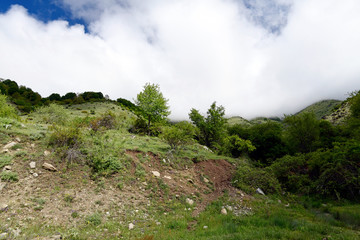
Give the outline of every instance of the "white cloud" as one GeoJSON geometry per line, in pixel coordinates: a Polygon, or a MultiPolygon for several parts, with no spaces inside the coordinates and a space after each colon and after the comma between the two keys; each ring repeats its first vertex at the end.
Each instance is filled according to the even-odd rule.
{"type": "Polygon", "coordinates": [[[9,78],[29,87],[45,96],[53,92],[65,93],[71,91],[81,92],[86,90],[101,91],[114,99],[120,97],[132,100],[146,82],[159,83],[163,93],[169,99],[173,118],[185,118],[192,107],[205,111],[214,100],[224,106],[228,115],[240,115],[246,117],[278,115],[295,112],[306,105],[323,98],[339,98],[349,91],[359,89],[360,69],[360,45],[359,17],[360,2],[356,0],[305,0],[301,1],[283,0],[273,0],[271,4],[264,0],[252,1],[253,7],[248,9],[238,0],[156,0],[140,1],[106,0],[63,0],[64,4],[72,11],[74,16],[84,18],[89,24],[90,33],[85,33],[82,25],[69,26],[63,21],[55,21],[45,24],[28,15],[23,7],[15,6],[7,13],[0,16],[0,69],[1,77],[9,78]],[[269,33],[269,27],[281,26],[281,31],[276,34],[269,33]],[[269,24],[259,24],[259,19],[269,24]]]}

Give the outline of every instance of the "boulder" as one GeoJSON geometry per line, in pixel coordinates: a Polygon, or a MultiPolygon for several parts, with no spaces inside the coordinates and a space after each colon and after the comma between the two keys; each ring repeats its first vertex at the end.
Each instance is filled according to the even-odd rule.
{"type": "Polygon", "coordinates": [[[42,166],[44,169],[51,171],[57,171],[57,170],[54,166],[50,164],[45,162],[42,166]]]}
{"type": "Polygon", "coordinates": [[[157,171],[152,171],[152,174],[156,177],[160,177],[160,173],[157,171]]]}
{"type": "Polygon", "coordinates": [[[36,167],[36,162],[32,161],[33,162],[29,162],[31,163],[29,164],[31,169],[35,169],[36,167]]]}

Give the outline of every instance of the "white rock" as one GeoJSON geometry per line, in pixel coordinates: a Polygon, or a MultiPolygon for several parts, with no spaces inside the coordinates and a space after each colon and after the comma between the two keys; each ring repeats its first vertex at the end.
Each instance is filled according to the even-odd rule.
{"type": "Polygon", "coordinates": [[[3,147],[4,150],[8,149],[16,145],[18,143],[13,141],[11,142],[10,142],[3,147]]]}
{"type": "Polygon", "coordinates": [[[129,230],[131,230],[136,226],[132,223],[130,223],[128,226],[129,230]]]}
{"type": "Polygon", "coordinates": [[[226,215],[227,215],[227,210],[224,208],[221,209],[221,214],[226,215]]]}
{"type": "Polygon", "coordinates": [[[20,236],[21,232],[22,231],[18,228],[14,229],[11,229],[13,237],[17,238],[18,237],[20,236]]]}
{"type": "Polygon", "coordinates": [[[226,209],[231,212],[232,210],[233,212],[233,208],[230,206],[226,206],[226,209]]]}
{"type": "Polygon", "coordinates": [[[44,156],[49,156],[50,155],[50,151],[46,150],[44,152],[44,156]]]}
{"type": "Polygon", "coordinates": [[[4,166],[3,171],[9,171],[13,168],[11,166],[7,165],[8,166],[4,166]]]}
{"type": "Polygon", "coordinates": [[[203,180],[205,183],[209,183],[209,180],[208,179],[204,177],[203,180]]]}
{"type": "Polygon", "coordinates": [[[21,139],[18,137],[17,137],[14,139],[18,142],[21,142],[21,139]]]}
{"type": "Polygon", "coordinates": [[[156,222],[156,225],[161,225],[161,222],[156,222]]]}
{"type": "Polygon", "coordinates": [[[257,188],[256,191],[256,193],[263,195],[265,195],[265,193],[259,188],[257,188]]]}
{"type": "Polygon", "coordinates": [[[152,171],[152,174],[156,177],[160,177],[160,173],[157,171],[152,171]]]}
{"type": "Polygon", "coordinates": [[[45,169],[51,171],[57,171],[57,169],[52,165],[48,163],[45,163],[41,166],[45,169]]]}
{"type": "Polygon", "coordinates": [[[36,162],[32,161],[33,162],[29,162],[31,163],[29,164],[31,169],[35,169],[36,167],[36,162]]]}
{"type": "Polygon", "coordinates": [[[8,205],[6,204],[0,204],[0,211],[5,211],[8,207],[8,205]]]}
{"type": "Polygon", "coordinates": [[[34,178],[35,177],[38,177],[38,174],[37,173],[33,173],[34,178]]]}
{"type": "Polygon", "coordinates": [[[207,229],[209,227],[207,226],[203,226],[203,229],[207,229]]]}
{"type": "Polygon", "coordinates": [[[166,176],[165,174],[164,178],[171,180],[172,179],[171,176],[166,176]]]}
{"type": "Polygon", "coordinates": [[[193,205],[194,203],[194,201],[192,199],[188,198],[186,198],[186,203],[190,205],[193,205]]]}

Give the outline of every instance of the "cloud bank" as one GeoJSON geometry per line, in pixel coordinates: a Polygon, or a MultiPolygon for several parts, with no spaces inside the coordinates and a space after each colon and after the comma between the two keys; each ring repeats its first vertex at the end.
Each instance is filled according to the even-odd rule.
{"type": "Polygon", "coordinates": [[[173,119],[186,119],[191,107],[205,112],[213,101],[224,106],[228,116],[239,115],[248,118],[259,116],[281,116],[285,113],[294,113],[309,104],[325,98],[344,98],[346,93],[360,88],[360,14],[360,2],[356,0],[293,0],[252,1],[244,0],[142,0],[63,0],[59,3],[76,17],[84,19],[88,24],[86,33],[82,25],[70,25],[65,21],[53,21],[44,23],[36,19],[21,6],[15,5],[7,12],[0,15],[0,77],[9,78],[29,87],[45,96],[55,92],[63,94],[67,92],[100,91],[114,99],[121,97],[133,100],[146,82],[159,83],[164,95],[169,101],[173,119]]]}

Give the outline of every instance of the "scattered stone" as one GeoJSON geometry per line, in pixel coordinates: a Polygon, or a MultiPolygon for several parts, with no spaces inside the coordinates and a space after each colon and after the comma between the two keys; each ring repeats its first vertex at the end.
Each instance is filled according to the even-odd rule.
{"type": "Polygon", "coordinates": [[[54,240],[61,240],[62,238],[63,237],[59,234],[55,234],[57,235],[54,235],[49,239],[54,240]]]}
{"type": "Polygon", "coordinates": [[[141,183],[145,186],[149,185],[146,183],[148,182],[146,182],[141,183]]]}
{"type": "Polygon", "coordinates": [[[44,156],[49,156],[51,154],[50,151],[46,150],[44,152],[44,156]]]}
{"type": "Polygon", "coordinates": [[[290,205],[288,202],[285,206],[285,207],[289,207],[290,205]]]}
{"type": "Polygon", "coordinates": [[[8,149],[16,145],[18,143],[13,141],[11,142],[10,142],[3,147],[4,150],[8,149]]]}
{"type": "Polygon", "coordinates": [[[166,159],[161,160],[165,163],[166,163],[166,159]]]}
{"type": "Polygon", "coordinates": [[[190,205],[193,205],[194,203],[194,201],[192,199],[188,198],[186,198],[186,203],[190,205]]]}
{"type": "Polygon", "coordinates": [[[161,225],[161,222],[156,222],[156,225],[161,225]]]}
{"type": "Polygon", "coordinates": [[[233,211],[233,210],[232,206],[226,206],[226,209],[231,212],[233,211]]]}
{"type": "Polygon", "coordinates": [[[208,179],[204,177],[203,180],[205,183],[209,183],[209,180],[208,179]]]}
{"type": "Polygon", "coordinates": [[[257,188],[256,191],[256,193],[260,194],[265,196],[265,193],[259,188],[257,188]]]}
{"type": "Polygon", "coordinates": [[[137,137],[134,135],[132,135],[131,138],[134,139],[137,137]]]}
{"type": "Polygon", "coordinates": [[[8,233],[4,232],[5,233],[1,233],[0,236],[0,240],[7,239],[8,237],[8,233]]]}
{"type": "Polygon", "coordinates": [[[227,210],[224,208],[221,209],[221,214],[226,215],[227,215],[227,210]]]}
{"type": "Polygon", "coordinates": [[[12,167],[8,165],[6,166],[4,166],[3,171],[11,171],[12,167]]]}
{"type": "Polygon", "coordinates": [[[35,178],[39,176],[38,175],[37,173],[33,173],[33,175],[35,178]]]}
{"type": "Polygon", "coordinates": [[[17,137],[14,139],[18,142],[21,142],[21,139],[18,137],[17,137]]]}
{"type": "Polygon", "coordinates": [[[2,212],[7,210],[8,209],[8,205],[6,204],[0,204],[0,211],[2,212]]]}
{"type": "Polygon", "coordinates": [[[207,229],[209,227],[207,226],[203,226],[203,229],[207,229]]]}
{"type": "Polygon", "coordinates": [[[33,142],[30,146],[33,148],[35,148],[35,144],[33,142]]]}
{"type": "Polygon", "coordinates": [[[128,227],[129,229],[130,230],[131,230],[136,226],[132,223],[130,223],[128,227]]]}
{"type": "Polygon", "coordinates": [[[27,126],[21,123],[21,127],[23,128],[27,128],[25,127],[27,126]]]}
{"type": "Polygon", "coordinates": [[[5,188],[6,184],[5,182],[0,182],[0,192],[5,188]]]}
{"type": "Polygon", "coordinates": [[[29,164],[31,169],[35,169],[36,167],[36,162],[32,161],[33,162],[29,162],[31,163],[29,164]]]}
{"type": "Polygon", "coordinates": [[[5,127],[5,129],[9,129],[13,126],[10,124],[6,124],[5,127]]]}
{"type": "Polygon", "coordinates": [[[157,171],[152,171],[152,174],[156,177],[160,177],[160,173],[157,171]]]}
{"type": "Polygon", "coordinates": [[[172,178],[170,176],[166,176],[165,174],[164,178],[171,180],[172,178]]]}
{"type": "Polygon", "coordinates": [[[41,166],[45,169],[51,171],[57,171],[57,169],[52,165],[48,163],[45,163],[41,166]]]}

